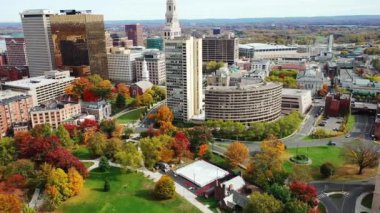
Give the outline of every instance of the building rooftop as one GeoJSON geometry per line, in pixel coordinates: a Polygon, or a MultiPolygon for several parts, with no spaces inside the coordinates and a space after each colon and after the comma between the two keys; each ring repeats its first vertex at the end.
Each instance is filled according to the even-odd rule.
{"type": "MultiPolygon", "coordinates": [[[[47,75],[29,78],[27,79],[23,79],[15,81],[7,82],[4,83],[5,86],[21,88],[26,89],[33,89],[47,85],[53,84],[61,81],[63,79],[57,79],[51,78],[52,74],[55,74],[52,72],[61,72],[59,71],[50,71],[46,72],[47,75]]],[[[65,77],[67,78],[62,78],[65,79],[69,80],[73,80],[76,78],[72,77],[65,77]]]]}
{"type": "Polygon", "coordinates": [[[240,43],[239,48],[246,49],[248,49],[263,50],[272,49],[276,50],[281,49],[287,49],[292,48],[297,49],[297,47],[293,46],[277,45],[273,44],[257,43],[251,43],[247,44],[241,44],[240,43]]]}
{"type": "Polygon", "coordinates": [[[311,91],[309,90],[294,89],[290,89],[284,88],[282,90],[282,95],[295,96],[302,96],[310,94],[311,96],[311,91]]]}
{"type": "Polygon", "coordinates": [[[229,189],[237,191],[243,188],[246,184],[244,180],[241,176],[237,176],[229,180],[222,183],[222,185],[223,185],[227,188],[232,187],[229,189]]]}
{"type": "Polygon", "coordinates": [[[228,172],[214,165],[202,160],[200,160],[186,166],[176,170],[175,173],[192,182],[200,187],[203,187],[209,184],[218,179],[219,179],[223,178],[229,174],[228,172]]]}
{"type": "Polygon", "coordinates": [[[52,14],[57,14],[54,11],[46,9],[32,9],[30,10],[25,10],[20,14],[23,15],[37,15],[52,14]]]}
{"type": "Polygon", "coordinates": [[[48,102],[35,107],[33,107],[31,111],[34,112],[40,111],[57,110],[65,108],[66,104],[67,106],[72,105],[77,105],[75,104],[70,104],[72,103],[65,104],[61,102],[57,101],[53,100],[55,101],[50,101],[48,102]]]}
{"type": "Polygon", "coordinates": [[[280,86],[281,84],[273,82],[268,82],[261,80],[263,79],[255,78],[242,78],[242,81],[236,86],[209,86],[205,89],[208,91],[220,91],[227,92],[242,91],[247,90],[245,91],[254,90],[264,90],[271,89],[275,87],[280,86]]]}
{"type": "Polygon", "coordinates": [[[142,89],[144,90],[142,91],[145,91],[153,87],[153,84],[151,82],[147,81],[138,81],[140,82],[136,82],[135,85],[142,89]]]}
{"type": "Polygon", "coordinates": [[[11,102],[20,100],[30,96],[20,92],[17,92],[9,90],[0,90],[0,104],[6,104],[11,103],[11,102]]]}

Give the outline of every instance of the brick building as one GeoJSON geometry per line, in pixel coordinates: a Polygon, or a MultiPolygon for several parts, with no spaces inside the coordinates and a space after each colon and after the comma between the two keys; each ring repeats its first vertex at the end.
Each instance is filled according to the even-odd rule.
{"type": "Polygon", "coordinates": [[[143,34],[143,26],[139,24],[132,24],[130,25],[125,25],[125,31],[127,36],[129,40],[133,40],[133,45],[136,46],[142,46],[144,45],[143,34]]]}
{"type": "Polygon", "coordinates": [[[341,95],[337,94],[331,94],[326,97],[325,106],[325,114],[328,116],[335,117],[342,116],[348,113],[350,109],[351,105],[351,99],[349,95],[344,95],[346,94],[341,95]]]}
{"type": "Polygon", "coordinates": [[[26,46],[24,38],[5,38],[6,45],[7,51],[7,64],[11,66],[25,66],[29,63],[27,63],[26,52],[26,46]]]}

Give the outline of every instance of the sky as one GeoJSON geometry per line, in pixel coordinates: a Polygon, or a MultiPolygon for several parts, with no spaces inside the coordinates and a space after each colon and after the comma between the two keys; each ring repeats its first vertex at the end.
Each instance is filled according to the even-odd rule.
{"type": "MultiPolygon", "coordinates": [[[[321,16],[360,15],[380,15],[380,5],[379,0],[177,0],[179,17],[183,19],[230,18],[248,18],[271,17],[288,17],[321,16]]],[[[50,9],[58,12],[61,9],[91,10],[97,14],[103,14],[106,20],[141,20],[164,19],[166,0],[16,0],[7,2],[6,6],[2,5],[0,9],[0,22],[20,22],[19,13],[26,9],[50,9]]]]}

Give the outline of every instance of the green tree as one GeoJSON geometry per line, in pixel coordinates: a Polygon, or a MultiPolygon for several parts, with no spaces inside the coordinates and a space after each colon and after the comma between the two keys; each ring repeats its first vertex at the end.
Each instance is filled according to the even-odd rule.
{"type": "Polygon", "coordinates": [[[104,154],[107,158],[112,159],[114,159],[117,152],[119,152],[123,150],[123,148],[124,142],[118,138],[110,138],[112,139],[108,139],[106,143],[107,144],[105,150],[104,149],[104,154]]]}
{"type": "Polygon", "coordinates": [[[311,211],[310,206],[306,203],[296,199],[286,203],[284,209],[283,213],[307,213],[311,211]]]}
{"type": "Polygon", "coordinates": [[[73,145],[73,141],[70,136],[70,134],[63,125],[59,125],[55,133],[57,137],[59,137],[63,146],[67,147],[71,147],[73,145]]]}
{"type": "Polygon", "coordinates": [[[32,136],[35,137],[48,137],[52,135],[52,128],[50,124],[46,123],[47,124],[43,124],[35,126],[31,131],[32,136]]]}
{"type": "Polygon", "coordinates": [[[282,186],[276,183],[269,187],[268,193],[273,196],[277,199],[281,201],[282,203],[286,203],[290,201],[291,199],[291,195],[292,195],[288,187],[286,186],[282,186]]]}
{"type": "Polygon", "coordinates": [[[32,208],[28,207],[28,205],[24,205],[23,210],[22,208],[22,213],[36,213],[36,211],[32,208]]]}
{"type": "Polygon", "coordinates": [[[154,85],[156,86],[153,86],[151,90],[153,90],[155,94],[154,100],[155,99],[157,101],[164,100],[166,97],[166,90],[164,88],[154,85]]]}
{"type": "Polygon", "coordinates": [[[248,204],[246,205],[244,209],[244,213],[281,213],[283,209],[283,204],[278,200],[274,197],[266,193],[255,192],[251,194],[248,204]]]}
{"type": "Polygon", "coordinates": [[[129,139],[131,135],[132,133],[133,135],[134,131],[132,128],[126,128],[124,131],[124,135],[126,139],[129,139]]]}
{"type": "Polygon", "coordinates": [[[116,130],[116,120],[114,119],[105,119],[107,120],[102,120],[100,124],[100,130],[106,134],[107,134],[108,138],[112,137],[112,133],[116,130]]]}
{"type": "Polygon", "coordinates": [[[115,103],[117,107],[121,109],[125,108],[126,104],[126,100],[125,96],[121,95],[123,94],[118,94],[116,98],[116,102],[115,103]]]}
{"type": "Polygon", "coordinates": [[[97,132],[89,139],[89,143],[88,147],[92,154],[96,156],[101,156],[105,155],[105,152],[107,148],[107,138],[103,133],[99,132],[97,132]]]}
{"type": "Polygon", "coordinates": [[[163,175],[160,179],[155,185],[154,192],[154,196],[159,199],[166,200],[164,199],[169,199],[173,197],[174,197],[175,191],[175,186],[174,182],[171,177],[167,175],[163,175]]]}
{"type": "Polygon", "coordinates": [[[102,156],[100,159],[99,164],[99,168],[102,172],[106,172],[109,171],[110,168],[109,161],[107,158],[108,157],[102,156]]]}
{"type": "Polygon", "coordinates": [[[328,178],[334,175],[335,171],[335,167],[331,163],[327,162],[323,164],[320,167],[320,173],[324,178],[328,178]]]}
{"type": "Polygon", "coordinates": [[[207,63],[206,68],[207,73],[211,73],[214,72],[219,69],[223,67],[224,67],[224,63],[222,61],[218,62],[215,61],[211,61],[207,63]]]}
{"type": "Polygon", "coordinates": [[[16,150],[15,146],[15,142],[13,138],[5,137],[0,139],[0,166],[4,166],[11,162],[13,162],[15,157],[16,150]]]}
{"type": "Polygon", "coordinates": [[[141,166],[141,161],[142,163],[143,158],[141,153],[135,145],[131,143],[127,143],[126,145],[125,143],[123,150],[116,153],[115,156],[116,161],[125,167],[129,167],[136,168],[141,166]]]}
{"type": "Polygon", "coordinates": [[[161,150],[163,150],[163,148],[168,146],[171,145],[172,139],[170,136],[165,135],[161,135],[161,136],[150,138],[144,138],[140,140],[140,144],[141,150],[142,151],[145,165],[149,168],[153,168],[154,164],[159,161],[160,161],[161,157],[160,159],[161,150]]]}

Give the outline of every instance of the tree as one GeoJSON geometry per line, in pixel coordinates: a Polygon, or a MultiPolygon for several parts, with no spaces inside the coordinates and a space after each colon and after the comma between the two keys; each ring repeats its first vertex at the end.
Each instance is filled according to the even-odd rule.
{"type": "Polygon", "coordinates": [[[249,156],[249,151],[247,147],[243,144],[237,141],[235,141],[229,145],[225,154],[227,160],[231,166],[235,168],[236,167],[244,163],[248,160],[249,156]]]}
{"type": "Polygon", "coordinates": [[[68,176],[62,169],[58,168],[59,169],[53,169],[50,173],[47,179],[47,184],[45,190],[45,194],[47,195],[49,202],[51,208],[57,208],[61,203],[63,201],[67,199],[72,196],[72,192],[69,186],[69,181],[68,176]]]}
{"type": "Polygon", "coordinates": [[[103,133],[97,132],[89,139],[89,143],[88,147],[92,154],[96,156],[101,156],[105,155],[105,151],[107,148],[107,137],[103,133]]]}
{"type": "Polygon", "coordinates": [[[215,61],[211,61],[207,63],[206,68],[207,73],[211,73],[214,72],[219,69],[223,67],[224,67],[224,63],[222,61],[218,62],[215,61]]]}
{"type": "Polygon", "coordinates": [[[108,80],[103,80],[96,84],[95,85],[95,86],[91,88],[91,92],[92,92],[97,96],[103,99],[105,99],[109,97],[112,92],[112,83],[108,80]]]}
{"type": "Polygon", "coordinates": [[[380,71],[380,60],[378,57],[377,59],[373,59],[371,62],[371,65],[378,71],[380,71]]]}
{"type": "Polygon", "coordinates": [[[130,88],[126,85],[124,83],[120,83],[116,85],[116,87],[118,94],[120,94],[125,98],[129,98],[130,96],[130,88]]]}
{"type": "Polygon", "coordinates": [[[276,137],[272,135],[271,134],[268,138],[261,142],[261,151],[269,154],[275,156],[273,157],[278,157],[282,155],[284,153],[285,149],[285,144],[280,140],[276,137]]]}
{"type": "Polygon", "coordinates": [[[24,205],[22,211],[22,213],[36,213],[36,211],[32,208],[28,207],[28,205],[24,205]]]}
{"type": "Polygon", "coordinates": [[[16,146],[15,141],[13,138],[5,137],[0,139],[0,166],[5,165],[6,165],[14,160],[15,155],[16,151],[16,146]]]}
{"type": "Polygon", "coordinates": [[[116,101],[116,103],[115,101],[117,107],[121,109],[125,108],[126,104],[126,99],[124,95],[123,97],[123,95],[119,93],[117,96],[116,101]]]}
{"type": "Polygon", "coordinates": [[[150,89],[152,89],[157,97],[157,101],[162,100],[164,100],[166,97],[166,93],[165,89],[164,89],[161,87],[155,85],[150,89]]]}
{"type": "Polygon", "coordinates": [[[31,135],[35,137],[48,137],[52,135],[52,128],[50,124],[46,123],[44,124],[36,125],[31,131],[31,135]]]}
{"type": "Polygon", "coordinates": [[[320,173],[324,178],[328,178],[334,175],[335,171],[335,167],[331,163],[327,162],[323,164],[320,167],[320,173]]]}
{"type": "Polygon", "coordinates": [[[169,199],[173,197],[174,197],[175,190],[175,186],[174,182],[171,178],[171,177],[167,175],[163,175],[160,179],[155,185],[154,192],[154,196],[158,199],[163,199],[161,200],[169,199]]]}
{"type": "Polygon", "coordinates": [[[309,205],[308,207],[308,204],[299,200],[296,199],[286,203],[284,209],[283,213],[308,213],[311,209],[309,205]]]}
{"type": "Polygon", "coordinates": [[[248,204],[244,207],[244,213],[281,213],[283,208],[283,206],[281,202],[274,197],[266,193],[255,192],[250,195],[248,204]]]}
{"type": "Polygon", "coordinates": [[[174,155],[175,154],[173,150],[165,147],[164,146],[160,152],[160,160],[164,162],[168,163],[172,162],[174,155]]]}
{"type": "Polygon", "coordinates": [[[174,138],[173,143],[172,145],[176,155],[179,159],[181,162],[182,157],[185,155],[190,153],[190,142],[186,135],[182,132],[177,132],[174,138]]]}
{"type": "Polygon", "coordinates": [[[106,147],[104,151],[104,155],[108,158],[110,159],[114,159],[117,152],[122,151],[124,143],[121,139],[117,138],[110,138],[112,139],[108,139],[106,143],[107,143],[106,147]]]}
{"type": "Polygon", "coordinates": [[[213,141],[213,136],[211,131],[209,127],[202,125],[204,126],[197,126],[193,128],[187,130],[187,135],[189,136],[190,144],[190,148],[191,152],[196,153],[198,153],[201,145],[206,144],[213,141]]]}
{"type": "Polygon", "coordinates": [[[63,170],[67,171],[72,167],[74,167],[83,177],[87,177],[88,173],[87,169],[84,165],[78,158],[73,156],[67,149],[60,147],[50,152],[46,155],[45,162],[46,162],[58,168],[65,169],[63,170]]]}
{"type": "Polygon", "coordinates": [[[107,134],[108,138],[111,138],[112,137],[112,133],[116,130],[116,120],[114,119],[107,119],[109,120],[105,120],[101,121],[100,125],[100,129],[103,133],[107,134]]]}
{"type": "Polygon", "coordinates": [[[172,122],[174,118],[173,112],[171,110],[168,106],[161,106],[158,110],[155,116],[157,123],[161,125],[162,122],[168,122],[172,123],[172,122]]]}
{"type": "Polygon", "coordinates": [[[286,203],[290,201],[291,199],[291,193],[288,187],[286,186],[282,186],[276,183],[269,187],[268,193],[273,196],[277,199],[281,201],[282,203],[286,203]]]}
{"type": "Polygon", "coordinates": [[[71,191],[71,196],[74,196],[79,194],[83,188],[84,182],[83,178],[79,173],[74,167],[73,167],[69,169],[67,174],[68,176],[68,182],[69,180],[68,186],[71,191]]]}
{"type": "Polygon", "coordinates": [[[132,128],[126,128],[124,131],[124,135],[126,139],[129,139],[131,135],[132,133],[133,135],[134,131],[132,128]]]}
{"type": "Polygon", "coordinates": [[[172,143],[172,139],[170,136],[164,135],[160,135],[160,136],[149,138],[142,138],[140,141],[140,147],[143,154],[144,161],[145,165],[149,168],[153,168],[154,164],[159,161],[161,160],[161,150],[165,147],[169,148],[172,143]]]}
{"type": "Polygon", "coordinates": [[[48,153],[56,149],[61,146],[61,143],[59,138],[55,136],[51,136],[47,137],[29,137],[25,139],[27,140],[20,139],[22,140],[16,140],[18,155],[19,158],[25,158],[30,159],[37,162],[42,162],[45,158],[48,153]]]}
{"type": "Polygon", "coordinates": [[[82,77],[77,79],[76,79],[65,89],[65,93],[74,97],[78,99],[82,98],[82,96],[86,89],[93,87],[93,85],[89,80],[88,78],[82,77]]]}
{"type": "Polygon", "coordinates": [[[128,167],[137,168],[141,166],[141,163],[143,158],[141,153],[135,145],[131,143],[126,143],[128,144],[125,144],[123,149],[115,154],[115,157],[116,161],[125,167],[128,167]]]}
{"type": "Polygon", "coordinates": [[[100,171],[105,172],[106,172],[110,169],[109,160],[108,161],[107,157],[103,156],[100,159],[99,163],[99,167],[100,171]]]}
{"type": "Polygon", "coordinates": [[[0,212],[8,213],[18,213],[22,211],[22,201],[17,195],[11,194],[6,194],[0,193],[0,212]]]}
{"type": "Polygon", "coordinates": [[[19,174],[25,177],[30,177],[32,174],[35,168],[34,163],[30,160],[24,159],[20,159],[18,160],[7,165],[7,166],[4,172],[6,177],[16,174],[19,174]]]}
{"type": "Polygon", "coordinates": [[[110,190],[110,184],[107,178],[106,180],[105,178],[103,190],[105,192],[109,192],[110,190]]]}
{"type": "Polygon", "coordinates": [[[345,146],[344,151],[344,155],[347,162],[355,164],[359,167],[358,174],[359,175],[363,174],[363,169],[370,167],[374,167],[374,166],[378,165],[378,155],[379,147],[371,144],[369,143],[365,143],[361,141],[351,144],[345,146]]]}
{"type": "Polygon", "coordinates": [[[316,198],[317,198],[317,191],[315,187],[303,182],[297,181],[293,181],[289,186],[290,189],[292,193],[295,198],[306,203],[308,203],[309,206],[314,207],[316,198]]]}
{"type": "Polygon", "coordinates": [[[322,88],[320,89],[319,94],[321,97],[325,97],[328,93],[329,92],[329,88],[327,84],[324,84],[322,88]]]}
{"type": "Polygon", "coordinates": [[[59,125],[55,133],[58,138],[60,138],[61,144],[65,147],[71,147],[73,145],[73,141],[70,136],[70,134],[63,125],[59,125]]]}
{"type": "Polygon", "coordinates": [[[208,144],[202,144],[199,148],[198,155],[199,157],[203,157],[207,152],[209,148],[208,144]]]}
{"type": "Polygon", "coordinates": [[[293,165],[293,169],[289,177],[290,181],[296,181],[309,182],[311,179],[312,181],[311,173],[311,169],[309,165],[293,165]]]}

